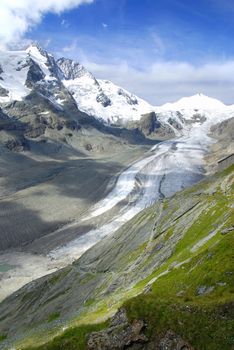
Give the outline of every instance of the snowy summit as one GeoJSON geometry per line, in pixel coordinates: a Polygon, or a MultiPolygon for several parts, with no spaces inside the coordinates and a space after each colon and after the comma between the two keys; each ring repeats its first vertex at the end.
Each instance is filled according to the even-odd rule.
{"type": "Polygon", "coordinates": [[[225,106],[222,102],[217,99],[209,97],[201,93],[199,93],[189,97],[184,97],[174,103],[167,103],[159,107],[163,110],[169,110],[176,111],[174,110],[193,109],[200,109],[209,110],[220,109],[225,108],[225,106]]]}

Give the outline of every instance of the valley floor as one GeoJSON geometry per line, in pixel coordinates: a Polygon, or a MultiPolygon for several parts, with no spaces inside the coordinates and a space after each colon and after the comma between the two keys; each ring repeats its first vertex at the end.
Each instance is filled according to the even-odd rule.
{"type": "Polygon", "coordinates": [[[0,301],[18,288],[34,279],[56,270],[71,262],[66,259],[62,262],[56,261],[47,255],[52,249],[65,244],[90,230],[93,226],[89,223],[78,225],[77,223],[94,204],[106,196],[114,186],[117,176],[127,165],[143,155],[147,148],[142,146],[136,147],[127,146],[120,152],[116,152],[110,157],[78,157],[64,161],[39,157],[32,158],[32,154],[6,154],[1,157],[0,200],[0,229],[1,233],[0,252],[0,301]],[[14,162],[9,160],[5,161],[9,157],[14,157],[14,162]]]}

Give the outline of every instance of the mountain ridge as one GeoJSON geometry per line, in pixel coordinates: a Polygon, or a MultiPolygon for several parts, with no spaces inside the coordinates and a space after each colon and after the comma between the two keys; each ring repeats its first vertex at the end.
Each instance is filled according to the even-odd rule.
{"type": "MultiPolygon", "coordinates": [[[[211,98],[202,94],[197,94],[189,97],[185,97],[173,103],[168,103],[161,106],[153,106],[135,95],[107,80],[96,79],[85,67],[72,59],[60,58],[56,60],[52,55],[48,53],[36,44],[32,44],[25,51],[10,51],[4,54],[0,62],[1,69],[0,94],[0,103],[6,103],[15,100],[19,101],[26,97],[30,92],[30,88],[38,82],[38,90],[41,84],[47,84],[50,89],[53,85],[62,83],[76,101],[77,107],[86,113],[108,124],[127,124],[128,122],[139,121],[143,115],[154,112],[158,115],[158,121],[170,128],[172,124],[168,123],[169,115],[174,118],[174,113],[183,110],[190,110],[190,112],[199,112],[203,113],[211,111],[226,110],[234,109],[234,106],[227,106],[217,99],[211,98]],[[32,80],[31,87],[27,82],[27,75],[29,75],[28,66],[30,67],[32,80]],[[10,66],[7,57],[10,56],[12,61],[10,66]],[[9,69],[9,73],[7,77],[7,69],[9,69]]],[[[47,93],[48,96],[57,109],[62,109],[67,100],[60,96],[58,90],[51,94],[47,93]]]]}

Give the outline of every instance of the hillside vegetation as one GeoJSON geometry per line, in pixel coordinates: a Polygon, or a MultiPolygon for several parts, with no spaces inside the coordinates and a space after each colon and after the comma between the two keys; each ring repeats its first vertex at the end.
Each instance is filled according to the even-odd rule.
{"type": "Polygon", "coordinates": [[[105,239],[88,251],[73,265],[51,275],[42,278],[27,285],[6,299],[0,306],[0,325],[2,340],[2,348],[9,348],[13,342],[16,348],[27,349],[125,349],[205,349],[230,349],[234,346],[233,329],[233,232],[233,185],[234,165],[228,169],[209,178],[167,199],[158,202],[135,217],[118,231],[105,239]],[[121,306],[117,316],[112,317],[121,306]]]}

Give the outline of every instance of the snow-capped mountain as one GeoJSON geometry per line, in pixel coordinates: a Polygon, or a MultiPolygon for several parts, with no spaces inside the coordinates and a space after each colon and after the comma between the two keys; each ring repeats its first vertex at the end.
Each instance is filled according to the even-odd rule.
{"type": "MultiPolygon", "coordinates": [[[[23,101],[30,98],[37,93],[37,101],[40,97],[56,110],[61,112],[67,109],[81,111],[105,124],[123,125],[132,128],[137,128],[147,135],[160,133],[164,136],[168,134],[178,136],[185,133],[193,125],[204,123],[212,125],[234,115],[234,107],[225,105],[216,99],[200,94],[189,97],[185,97],[174,103],[168,103],[162,106],[155,107],[133,94],[107,80],[96,79],[86,68],[77,62],[66,58],[61,58],[56,61],[53,56],[35,44],[31,44],[25,51],[9,51],[0,53],[0,104],[6,106],[13,101],[23,101]]],[[[45,107],[40,113],[46,114],[48,111],[45,107]]]]}
{"type": "Polygon", "coordinates": [[[215,110],[225,108],[225,105],[220,101],[214,98],[211,98],[201,93],[188,97],[184,97],[174,103],[167,103],[161,106],[161,110],[169,110],[173,111],[184,110],[201,109],[206,110],[215,110]]]}
{"type": "Polygon", "coordinates": [[[206,96],[200,93],[189,97],[182,98],[174,103],[168,103],[163,105],[159,107],[155,107],[155,111],[157,114],[158,120],[165,123],[169,123],[174,130],[176,135],[182,134],[186,134],[190,129],[203,124],[208,133],[211,126],[224,120],[230,118],[234,116],[234,105],[227,106],[220,101],[216,99],[206,96]]]}
{"type": "Polygon", "coordinates": [[[141,128],[142,121],[145,125],[145,116],[149,115],[151,119],[149,127],[149,129],[154,129],[151,124],[160,125],[166,128],[166,133],[171,132],[178,136],[190,129],[192,125],[205,122],[209,120],[211,125],[222,120],[233,116],[234,110],[234,106],[227,106],[218,100],[204,95],[200,93],[189,97],[185,97],[174,103],[168,103],[161,106],[152,106],[147,102],[133,94],[107,80],[100,80],[96,78],[80,64],[65,58],[61,58],[56,62],[63,73],[63,83],[73,96],[80,109],[86,113],[95,117],[107,123],[127,125],[130,122],[135,122],[134,126],[141,128]],[[152,111],[156,115],[152,119],[152,111]]]}
{"type": "Polygon", "coordinates": [[[107,80],[98,80],[80,64],[66,58],[62,58],[56,61],[64,76],[63,83],[72,94],[80,109],[88,114],[100,119],[107,123],[121,123],[131,120],[139,120],[142,115],[151,111],[153,111],[153,107],[145,101],[131,93],[107,80]]]}

